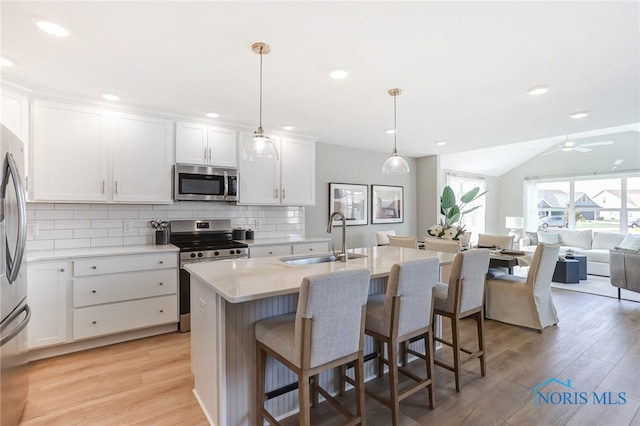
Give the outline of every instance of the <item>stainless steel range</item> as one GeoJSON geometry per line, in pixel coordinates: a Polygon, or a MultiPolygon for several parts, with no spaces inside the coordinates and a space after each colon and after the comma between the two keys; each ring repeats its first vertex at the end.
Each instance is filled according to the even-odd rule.
{"type": "Polygon", "coordinates": [[[244,258],[248,257],[248,244],[232,240],[232,234],[231,221],[227,219],[217,220],[172,220],[169,225],[170,233],[170,243],[180,248],[179,258],[180,262],[180,277],[179,281],[180,303],[180,331],[185,332],[190,330],[190,274],[184,269],[184,265],[188,263],[218,261],[228,259],[244,258]]]}

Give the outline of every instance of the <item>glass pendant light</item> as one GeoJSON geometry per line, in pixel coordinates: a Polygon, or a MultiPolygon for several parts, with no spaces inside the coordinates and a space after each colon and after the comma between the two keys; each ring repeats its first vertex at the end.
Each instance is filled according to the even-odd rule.
{"type": "Polygon", "coordinates": [[[383,174],[405,174],[410,172],[410,167],[405,159],[398,155],[396,147],[397,131],[396,118],[396,96],[401,95],[401,89],[395,88],[388,91],[389,95],[393,96],[394,100],[394,147],[391,156],[384,162],[382,170],[383,174]]]}
{"type": "Polygon", "coordinates": [[[252,51],[260,56],[260,92],[259,127],[254,133],[254,137],[247,143],[244,146],[241,153],[242,159],[248,161],[277,161],[279,157],[276,146],[270,138],[264,135],[262,124],[262,58],[264,54],[270,53],[270,47],[265,43],[260,42],[252,44],[252,51]]]}

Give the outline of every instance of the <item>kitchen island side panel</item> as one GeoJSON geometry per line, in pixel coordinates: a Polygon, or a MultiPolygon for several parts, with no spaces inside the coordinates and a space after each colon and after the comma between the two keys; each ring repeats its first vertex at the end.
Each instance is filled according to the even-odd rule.
{"type": "MultiPolygon", "coordinates": [[[[229,303],[196,277],[192,276],[192,366],[195,378],[195,393],[207,417],[216,425],[255,425],[255,366],[255,322],[267,318],[295,312],[297,307],[298,293],[239,303],[229,303]]],[[[266,392],[297,382],[297,375],[269,356],[267,360],[266,392]]],[[[265,402],[267,409],[278,419],[298,412],[298,392],[290,392],[265,402]]],[[[338,393],[339,377],[335,369],[320,373],[320,384],[332,394],[338,393]]],[[[371,279],[370,294],[384,292],[387,278],[371,279]]],[[[370,379],[376,376],[375,367],[377,363],[371,362],[365,364],[365,378],[370,379]]],[[[364,353],[373,353],[373,340],[366,335],[364,353]]]]}

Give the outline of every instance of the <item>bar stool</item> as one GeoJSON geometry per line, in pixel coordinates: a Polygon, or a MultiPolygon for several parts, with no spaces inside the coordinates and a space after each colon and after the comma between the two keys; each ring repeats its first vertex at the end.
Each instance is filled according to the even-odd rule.
{"type": "Polygon", "coordinates": [[[490,254],[489,250],[483,249],[476,249],[458,253],[455,257],[448,285],[439,282],[436,288],[434,314],[450,318],[451,322],[452,341],[447,341],[441,338],[433,339],[443,344],[453,348],[453,365],[437,358],[434,361],[436,365],[454,372],[456,391],[460,391],[461,383],[461,365],[471,360],[479,359],[482,377],[486,374],[483,310],[486,275],[488,270],[490,254]],[[477,326],[478,350],[474,351],[460,347],[459,324],[460,320],[468,317],[474,317],[477,326]],[[467,353],[467,357],[461,360],[461,352],[467,353]]]}
{"type": "Polygon", "coordinates": [[[300,425],[310,425],[310,390],[315,402],[319,392],[348,419],[348,425],[365,424],[363,358],[365,308],[370,281],[369,269],[352,269],[307,277],[302,280],[296,313],[266,319],[255,323],[257,371],[256,392],[257,424],[262,425],[265,418],[271,425],[280,424],[265,408],[265,376],[267,354],[272,356],[298,375],[298,390],[300,409],[300,425]],[[317,375],[322,371],[351,362],[355,362],[357,412],[355,416],[318,385],[317,375]],[[310,378],[314,378],[310,386],[310,378]]]}
{"type": "MultiPolygon", "coordinates": [[[[439,258],[429,258],[399,263],[392,266],[387,285],[386,293],[369,296],[366,307],[365,333],[376,340],[379,354],[378,377],[382,377],[385,363],[389,366],[390,399],[388,399],[365,388],[367,394],[391,409],[393,425],[399,424],[399,402],[423,388],[429,388],[429,406],[433,409],[435,402],[433,380],[434,365],[433,359],[432,327],[434,291],[439,275],[439,258]],[[425,336],[425,354],[427,378],[424,379],[412,373],[403,367],[398,367],[397,345],[418,336],[425,336]],[[398,375],[399,372],[417,382],[401,393],[398,388],[398,375]],[[384,346],[385,342],[387,347],[388,360],[384,360],[384,346]]],[[[341,382],[343,386],[345,381],[355,386],[355,382],[345,374],[345,368],[341,368],[341,382]]]]}

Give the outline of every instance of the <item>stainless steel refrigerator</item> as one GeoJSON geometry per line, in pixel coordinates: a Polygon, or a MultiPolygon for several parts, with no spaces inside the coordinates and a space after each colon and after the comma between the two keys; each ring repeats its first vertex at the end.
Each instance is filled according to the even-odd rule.
{"type": "Polygon", "coordinates": [[[16,425],[22,415],[26,401],[28,384],[26,371],[27,325],[31,317],[31,312],[27,302],[27,281],[24,255],[26,242],[26,200],[24,174],[24,146],[20,139],[0,123],[0,139],[2,174],[0,192],[0,353],[0,426],[16,425]]]}

